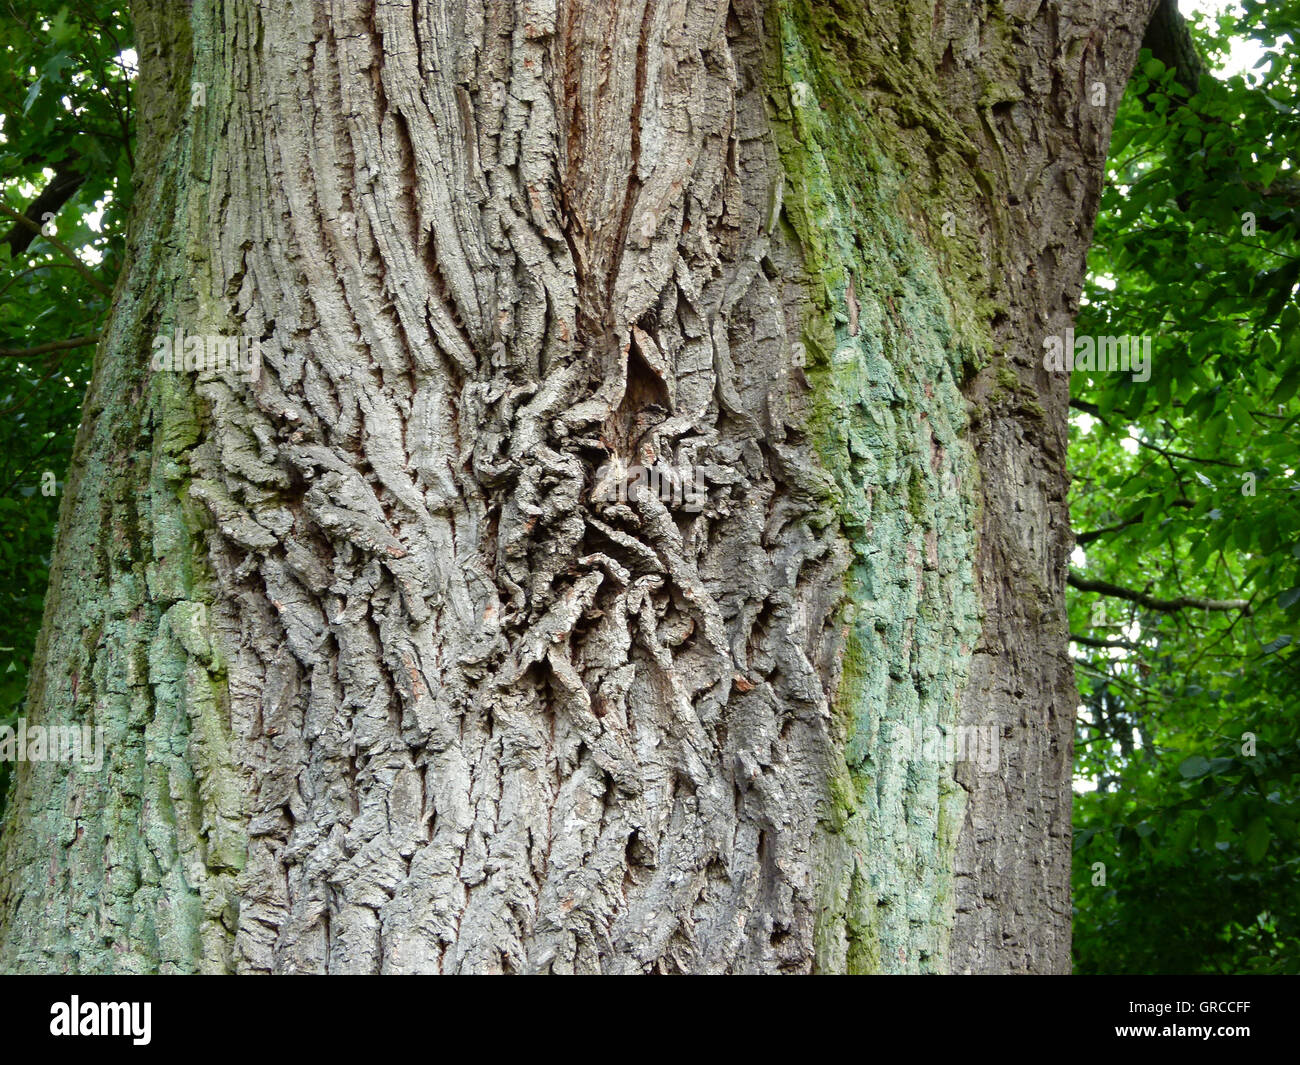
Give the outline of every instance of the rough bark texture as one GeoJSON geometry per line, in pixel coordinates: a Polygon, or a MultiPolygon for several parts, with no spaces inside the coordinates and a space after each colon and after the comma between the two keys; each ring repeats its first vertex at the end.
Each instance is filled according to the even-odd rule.
{"type": "Polygon", "coordinates": [[[1078,698],[1067,643],[1064,584],[1072,538],[1069,526],[1066,463],[1068,378],[1043,369],[1043,338],[1062,335],[1075,318],[1113,119],[1156,0],[1085,0],[1066,4],[1010,3],[991,24],[971,25],[965,4],[947,5],[948,45],[939,64],[945,102],[956,124],[972,133],[975,165],[985,188],[973,232],[991,280],[993,364],[968,387],[982,487],[976,566],[985,619],[960,711],[961,722],[996,722],[1004,736],[998,778],[972,781],[967,765],[956,772],[970,796],[956,857],[957,911],[950,967],[957,972],[1067,972],[1070,965],[1070,838],[1074,716],[1078,698]]]}
{"type": "Polygon", "coordinates": [[[1041,340],[1072,317],[1110,122],[1152,0],[986,5],[733,0],[451,0],[267,3],[140,4],[141,178],[130,262],[97,367],[64,510],[29,718],[105,725],[110,763],[102,776],[47,764],[21,766],[0,845],[0,968],[28,971],[1061,971],[1067,969],[1070,741],[1074,696],[1063,617],[1066,383],[1041,371],[1041,340]],[[176,331],[259,338],[261,375],[148,373],[151,338],[176,331]],[[701,467],[708,498],[698,513],[645,492],[619,503],[598,483],[612,463],[701,467]],[[914,754],[899,738],[965,723],[1001,730],[997,772],[914,754]],[[207,85],[205,106],[189,109],[191,81],[207,85]],[[1107,105],[1089,103],[1091,81],[1107,83],[1107,105]]]}

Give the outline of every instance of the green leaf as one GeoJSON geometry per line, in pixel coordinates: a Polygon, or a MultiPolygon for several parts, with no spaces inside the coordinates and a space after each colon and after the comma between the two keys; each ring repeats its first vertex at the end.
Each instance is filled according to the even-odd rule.
{"type": "Polygon", "coordinates": [[[1249,861],[1254,864],[1260,862],[1269,848],[1270,834],[1267,820],[1261,816],[1251,820],[1245,829],[1243,843],[1246,856],[1249,861]]]}
{"type": "Polygon", "coordinates": [[[23,114],[27,116],[40,94],[43,82],[43,77],[38,77],[29,90],[25,99],[23,110],[23,114]]]}
{"type": "Polygon", "coordinates": [[[1291,366],[1281,377],[1270,398],[1271,403],[1284,404],[1294,396],[1300,386],[1300,362],[1291,366]]]}
{"type": "Polygon", "coordinates": [[[1170,839],[1171,845],[1177,853],[1182,854],[1189,850],[1196,833],[1196,824],[1191,818],[1184,818],[1179,822],[1170,839]]]}

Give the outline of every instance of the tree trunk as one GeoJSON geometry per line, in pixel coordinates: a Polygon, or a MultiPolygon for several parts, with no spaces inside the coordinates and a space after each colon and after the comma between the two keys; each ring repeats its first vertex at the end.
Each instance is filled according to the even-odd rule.
{"type": "Polygon", "coordinates": [[[108,755],[100,774],[51,761],[20,764],[0,845],[0,968],[19,971],[532,972],[1068,971],[1071,735],[1075,696],[1064,621],[1067,381],[1042,369],[1041,343],[1073,318],[1112,116],[1154,0],[979,4],[947,0],[434,0],[151,3],[137,4],[141,146],[131,253],[91,387],[66,496],[27,716],[32,723],[102,726],[108,755]],[[261,372],[152,369],[157,337],[249,337],[261,372]],[[975,738],[994,759],[956,756],[937,736],[975,738]]]}

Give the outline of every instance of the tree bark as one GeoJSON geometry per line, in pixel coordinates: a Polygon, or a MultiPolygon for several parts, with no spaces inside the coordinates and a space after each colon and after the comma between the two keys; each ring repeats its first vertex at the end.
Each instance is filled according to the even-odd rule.
{"type": "Polygon", "coordinates": [[[1065,619],[1067,382],[1042,370],[1041,340],[1073,319],[1111,121],[1154,0],[985,4],[800,0],[436,0],[363,2],[138,4],[140,153],[130,257],[98,358],[65,499],[27,717],[106,729],[104,773],[39,762],[19,765],[0,844],[0,968],[19,971],[480,972],[1069,971],[1069,806],[1074,692],[1065,619]],[[260,374],[150,372],[153,338],[179,331],[257,341],[260,374]],[[995,730],[1000,758],[992,772],[911,742],[964,727],[995,730]],[[707,499],[620,489],[620,467],[698,470],[707,499]]]}

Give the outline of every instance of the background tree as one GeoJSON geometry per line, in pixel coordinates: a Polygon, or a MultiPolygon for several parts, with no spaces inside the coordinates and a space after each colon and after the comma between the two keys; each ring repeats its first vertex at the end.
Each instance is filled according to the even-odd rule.
{"type": "MultiPolygon", "coordinates": [[[[13,725],[21,712],[46,586],[54,523],[96,338],[103,325],[114,279],[121,266],[125,218],[130,199],[133,125],[132,72],[122,57],[131,41],[131,28],[112,3],[0,4],[0,64],[13,75],[0,82],[0,380],[0,598],[0,726],[13,725]]],[[[0,759],[0,814],[3,808],[11,763],[0,759]]]]}
{"type": "Polygon", "coordinates": [[[1042,341],[1073,320],[1112,116],[1152,6],[1147,0],[1094,0],[983,11],[956,4],[449,1],[423,4],[137,4],[135,202],[123,268],[78,432],[24,713],[40,724],[91,723],[106,729],[111,762],[100,777],[52,762],[20,765],[0,839],[0,965],[23,970],[459,971],[706,970],[1062,971],[1069,966],[1069,787],[1075,694],[1064,611],[1067,382],[1042,368],[1042,341]],[[265,356],[256,379],[218,372],[150,372],[157,337],[249,337],[265,356]],[[702,468],[709,502],[697,513],[648,494],[610,503],[597,479],[615,463],[702,468]],[[905,737],[988,727],[1001,739],[997,773],[912,752],[905,737]]]}
{"type": "Polygon", "coordinates": [[[1153,378],[1143,385],[1111,374],[1076,378],[1071,448],[1079,547],[1071,612],[1085,712],[1079,717],[1078,775],[1096,786],[1076,796],[1075,926],[1078,969],[1087,972],[1300,972],[1300,909],[1295,894],[1300,783],[1300,724],[1294,715],[1299,665],[1293,643],[1300,609],[1300,511],[1297,507],[1297,387],[1300,383],[1296,159],[1300,157],[1300,55],[1294,47],[1300,4],[1249,2],[1190,33],[1168,3],[1162,6],[1118,121],[1079,332],[1141,334],[1154,337],[1153,378]],[[1214,61],[1240,41],[1256,42],[1262,53],[1251,76],[1212,77],[1202,54],[1214,61]]]}

